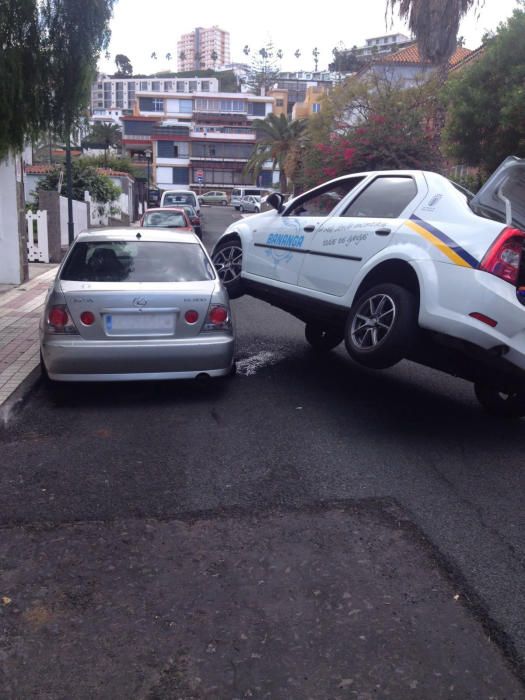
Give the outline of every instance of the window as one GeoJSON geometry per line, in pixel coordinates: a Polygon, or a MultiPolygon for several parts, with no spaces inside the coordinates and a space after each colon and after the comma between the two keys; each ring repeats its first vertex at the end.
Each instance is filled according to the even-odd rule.
{"type": "Polygon", "coordinates": [[[321,111],[321,107],[320,103],[314,103],[312,107],[313,114],[314,113],[318,113],[321,111]]]}
{"type": "Polygon", "coordinates": [[[145,91],[149,90],[148,89],[148,82],[146,81],[140,81],[140,90],[145,91]]]}
{"type": "Polygon", "coordinates": [[[172,89],[172,85],[173,85],[172,81],[164,81],[164,91],[171,91],[172,89]]]}
{"type": "Polygon", "coordinates": [[[159,98],[155,98],[152,102],[153,102],[153,111],[159,112],[163,112],[164,110],[164,100],[159,98]]]}
{"type": "Polygon", "coordinates": [[[342,215],[346,217],[364,217],[397,218],[417,193],[417,188],[413,179],[409,177],[378,177],[349,205],[342,215]]]}
{"type": "Polygon", "coordinates": [[[305,196],[300,198],[286,214],[286,216],[327,216],[334,208],[363,178],[353,177],[338,183],[323,186],[305,196]]]}
{"type": "Polygon", "coordinates": [[[187,227],[187,223],[183,214],[166,209],[166,211],[148,212],[144,215],[143,226],[148,227],[163,227],[176,228],[187,227]]]}
{"type": "Polygon", "coordinates": [[[160,81],[152,81],[152,91],[160,91],[161,87],[160,86],[160,81]]]}
{"type": "Polygon", "coordinates": [[[209,92],[210,90],[210,82],[208,81],[202,81],[201,86],[201,91],[204,92],[209,92]]]}
{"type": "Polygon", "coordinates": [[[68,280],[98,282],[179,282],[213,280],[215,276],[200,246],[196,243],[185,242],[179,243],[163,241],[106,241],[76,243],[61,274],[61,279],[68,280]]]}
{"type": "Polygon", "coordinates": [[[276,106],[279,107],[283,107],[284,105],[284,100],[282,99],[276,99],[276,106]]]}
{"type": "Polygon", "coordinates": [[[183,81],[176,81],[176,91],[179,92],[185,92],[185,82],[183,81]]]}
{"type": "Polygon", "coordinates": [[[179,101],[179,112],[182,113],[187,114],[191,114],[192,112],[192,100],[186,100],[182,99],[180,100],[179,101]]]}
{"type": "Polygon", "coordinates": [[[197,90],[197,82],[195,81],[189,81],[189,91],[190,93],[198,91],[197,90]]]}

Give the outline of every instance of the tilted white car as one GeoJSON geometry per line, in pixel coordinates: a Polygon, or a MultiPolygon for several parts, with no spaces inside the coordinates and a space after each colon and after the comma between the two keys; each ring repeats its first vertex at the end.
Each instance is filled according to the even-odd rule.
{"type": "Polygon", "coordinates": [[[219,239],[212,254],[213,263],[233,299],[245,292],[286,310],[306,323],[306,340],[317,350],[330,350],[344,340],[351,358],[369,367],[386,369],[404,357],[473,381],[477,397],[487,410],[504,415],[525,416],[525,179],[525,161],[511,156],[503,163],[475,197],[437,173],[421,171],[387,171],[352,174],[332,180],[284,204],[281,194],[270,195],[268,201],[275,209],[233,223],[219,239]]]}

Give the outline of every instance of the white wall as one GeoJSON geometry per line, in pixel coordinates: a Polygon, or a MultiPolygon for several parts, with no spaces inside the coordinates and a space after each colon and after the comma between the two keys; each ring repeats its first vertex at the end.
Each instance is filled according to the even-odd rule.
{"type": "Polygon", "coordinates": [[[0,161],[0,283],[8,283],[19,284],[23,281],[20,257],[20,247],[18,225],[18,216],[16,186],[17,174],[15,161],[10,155],[8,158],[0,161]]]}
{"type": "MultiPolygon", "coordinates": [[[[87,230],[89,226],[86,203],[73,200],[73,213],[74,237],[76,238],[80,232],[87,230]]],[[[66,246],[69,244],[68,235],[68,201],[67,197],[59,196],[60,208],[60,220],[61,242],[62,246],[66,246]]]]}

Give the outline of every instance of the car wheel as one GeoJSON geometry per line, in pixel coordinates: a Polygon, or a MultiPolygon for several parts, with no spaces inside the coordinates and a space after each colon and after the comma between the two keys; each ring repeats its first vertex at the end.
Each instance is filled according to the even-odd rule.
{"type": "Polygon", "coordinates": [[[212,258],[213,263],[221,280],[225,286],[231,299],[237,298],[243,295],[244,291],[241,277],[242,261],[242,247],[239,239],[235,238],[223,242],[217,246],[212,258]]]}
{"type": "Polygon", "coordinates": [[[227,201],[226,200],[222,200],[221,203],[222,206],[226,206],[227,205],[227,201]]]}
{"type": "Polygon", "coordinates": [[[519,418],[525,415],[525,393],[518,391],[505,391],[499,390],[492,386],[481,383],[475,383],[474,386],[475,395],[479,402],[486,411],[492,415],[507,418],[519,418]]]}
{"type": "Polygon", "coordinates": [[[343,340],[343,334],[333,330],[327,330],[316,324],[307,323],[305,327],[305,337],[307,341],[312,347],[315,350],[319,352],[327,352],[338,346],[343,340]]]}
{"type": "Polygon", "coordinates": [[[255,213],[260,213],[260,208],[256,207],[255,209],[255,213]]]}
{"type": "Polygon", "coordinates": [[[239,210],[241,213],[244,212],[244,207],[241,205],[239,208],[239,210]]]}
{"type": "Polygon", "coordinates": [[[405,357],[413,343],[418,330],[417,319],[417,304],[414,295],[404,288],[396,284],[386,283],[374,287],[364,293],[353,305],[348,315],[345,332],[345,343],[348,352],[353,359],[365,366],[378,369],[391,367],[405,357]]]}

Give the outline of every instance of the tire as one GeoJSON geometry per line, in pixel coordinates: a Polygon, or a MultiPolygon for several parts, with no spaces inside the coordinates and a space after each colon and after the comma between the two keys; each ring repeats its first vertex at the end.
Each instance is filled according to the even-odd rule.
{"type": "Polygon", "coordinates": [[[345,330],[345,344],[348,352],[353,359],[364,366],[377,369],[387,368],[393,366],[407,355],[415,340],[418,332],[417,318],[418,314],[417,303],[413,294],[397,284],[384,283],[367,290],[352,306],[348,315],[345,330]]]}
{"type": "Polygon", "coordinates": [[[222,206],[227,206],[227,202],[226,200],[222,200],[221,203],[222,206]]]}
{"type": "Polygon", "coordinates": [[[239,210],[241,213],[244,212],[244,208],[241,204],[241,206],[239,206],[239,210]]]}
{"type": "Polygon", "coordinates": [[[492,386],[481,383],[475,383],[474,386],[475,395],[482,407],[491,415],[506,418],[512,418],[516,419],[525,416],[525,393],[518,391],[501,391],[492,386]]]}
{"type": "Polygon", "coordinates": [[[242,248],[240,240],[237,238],[227,240],[218,245],[212,256],[212,261],[222,282],[225,286],[231,299],[238,298],[244,294],[244,286],[241,278],[242,262],[242,248]]]}
{"type": "Polygon", "coordinates": [[[338,346],[343,340],[343,334],[331,329],[327,330],[318,325],[307,323],[305,327],[305,337],[307,341],[316,352],[328,352],[338,346]]]}
{"type": "Polygon", "coordinates": [[[41,378],[45,391],[53,403],[60,404],[67,400],[69,396],[69,391],[70,387],[67,383],[54,381],[49,376],[43,360],[42,354],[40,351],[40,362],[41,378]]]}

